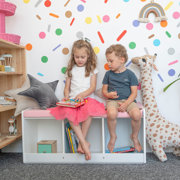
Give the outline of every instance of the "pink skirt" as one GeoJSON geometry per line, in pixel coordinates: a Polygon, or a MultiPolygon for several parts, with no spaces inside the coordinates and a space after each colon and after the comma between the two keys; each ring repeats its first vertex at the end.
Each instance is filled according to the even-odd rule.
{"type": "Polygon", "coordinates": [[[52,115],[57,119],[55,120],[63,120],[67,118],[69,121],[73,122],[74,125],[78,125],[79,123],[84,121],[88,119],[88,117],[95,116],[101,116],[106,114],[106,111],[103,103],[101,103],[96,100],[89,97],[87,99],[87,103],[77,108],[73,108],[67,107],[58,106],[53,108],[48,109],[52,115]]]}

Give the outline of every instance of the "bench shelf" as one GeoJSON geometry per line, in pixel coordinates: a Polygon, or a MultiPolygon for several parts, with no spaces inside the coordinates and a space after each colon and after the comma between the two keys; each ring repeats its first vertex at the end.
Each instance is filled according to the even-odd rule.
{"type": "MultiPolygon", "coordinates": [[[[143,149],[143,153],[104,153],[107,149],[107,144],[109,140],[109,135],[107,127],[107,121],[106,117],[93,117],[92,123],[89,130],[87,138],[88,142],[90,142],[91,159],[90,161],[86,161],[83,155],[76,153],[69,153],[67,150],[67,141],[65,137],[65,126],[66,120],[55,120],[50,114],[47,110],[30,110],[28,111],[24,111],[22,115],[23,151],[23,162],[26,163],[89,163],[97,163],[95,164],[110,163],[114,164],[121,163],[146,163],[146,151],[145,128],[145,112],[146,111],[142,110],[142,122],[141,129],[139,135],[139,139],[143,149]],[[37,142],[42,140],[57,140],[57,153],[37,153],[37,142]],[[41,114],[39,117],[39,112],[41,114]]],[[[118,136],[115,147],[119,147],[130,146],[131,120],[128,118],[122,117],[124,118],[118,118],[117,125],[117,134],[118,136]]]]}

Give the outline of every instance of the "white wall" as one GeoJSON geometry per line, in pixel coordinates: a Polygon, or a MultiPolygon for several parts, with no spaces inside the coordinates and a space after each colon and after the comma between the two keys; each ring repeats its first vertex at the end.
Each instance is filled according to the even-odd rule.
{"type": "MultiPolygon", "coordinates": [[[[121,43],[127,48],[129,56],[129,60],[135,56],[140,56],[146,53],[144,48],[148,49],[149,54],[157,53],[157,57],[156,64],[159,70],[158,72],[152,72],[154,91],[158,106],[163,116],[170,121],[180,125],[180,81],[177,82],[164,93],[163,88],[168,84],[177,78],[180,71],[180,53],[179,49],[180,45],[180,36],[178,39],[180,25],[178,27],[179,18],[175,19],[172,14],[175,12],[179,12],[180,6],[179,1],[173,1],[173,5],[167,10],[165,10],[168,24],[165,28],[161,27],[160,23],[154,22],[154,15],[150,14],[149,18],[153,26],[153,30],[148,30],[145,23],[141,23],[138,27],[133,27],[133,21],[138,19],[139,12],[144,5],[150,2],[150,0],[143,2],[139,0],[130,0],[126,2],[123,0],[110,0],[106,3],[102,0],[86,0],[86,3],[80,0],[73,1],[71,0],[65,8],[64,5],[68,0],[53,0],[50,7],[45,7],[44,0],[35,8],[35,4],[41,0],[8,0],[17,5],[16,15],[11,17],[6,17],[6,32],[21,35],[21,44],[25,46],[26,44],[31,43],[33,47],[31,51],[27,51],[27,72],[44,82],[52,81],[58,79],[60,80],[57,95],[61,99],[64,83],[64,75],[61,71],[61,68],[66,67],[70,54],[66,55],[62,54],[62,49],[66,47],[70,50],[73,41],[77,40],[77,32],[82,32],[84,36],[91,40],[93,47],[98,47],[101,51],[97,54],[98,58],[98,67],[100,71],[98,78],[98,83],[97,88],[101,87],[101,82],[105,72],[104,65],[106,61],[104,54],[106,48],[112,44],[121,43]],[[127,30],[126,34],[118,43],[116,40],[123,30],[127,30]],[[102,44],[98,36],[97,31],[100,31],[106,43],[102,44]],[[57,28],[62,28],[62,35],[58,36],[54,33],[57,28]],[[79,4],[84,5],[84,9],[81,13],[76,9],[79,4]],[[152,42],[156,39],[160,39],[160,46],[154,46],[152,42]],[[40,31],[46,33],[46,37],[43,39],[38,38],[40,31]],[[136,49],[130,49],[129,47],[130,42],[136,42],[136,49]],[[48,63],[42,63],[41,58],[43,55],[48,57],[48,63]],[[88,25],[85,21],[86,17],[92,17],[92,23],[88,25]],[[105,22],[102,20],[104,15],[108,15],[110,18],[109,22],[105,22]],[[72,17],[68,18],[64,15],[68,10],[72,12],[72,17]],[[176,73],[172,76],[168,75],[169,69],[173,69],[176,73]],[[169,48],[172,48],[176,51],[171,56],[168,52],[169,48]],[[59,15],[59,18],[55,18],[49,15],[49,13],[53,13],[59,15]],[[171,62],[178,59],[178,63],[171,65],[167,64],[171,62]],[[156,74],[160,74],[164,81],[163,83],[156,74]],[[165,34],[167,30],[171,35],[171,39],[165,34]],[[98,22],[97,15],[101,18],[102,24],[98,22]],[[61,46],[54,51],[52,50],[61,43],[61,46]],[[70,26],[73,16],[75,19],[74,23],[70,26]],[[41,16],[41,21],[35,16],[37,15],[41,16]],[[117,13],[120,13],[120,17],[116,19],[117,13]],[[153,34],[156,35],[150,39],[148,37],[153,34]],[[50,31],[48,33],[48,26],[51,25],[50,31]],[[38,75],[38,73],[44,74],[42,76],[38,75]]],[[[164,9],[168,4],[170,0],[159,0],[157,1],[164,9]]],[[[133,65],[127,66],[134,71],[139,77],[139,70],[133,65]]]]}

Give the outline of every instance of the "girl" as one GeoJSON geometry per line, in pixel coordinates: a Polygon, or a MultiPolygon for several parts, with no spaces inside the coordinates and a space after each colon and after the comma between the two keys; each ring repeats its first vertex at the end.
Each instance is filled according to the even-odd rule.
{"type": "Polygon", "coordinates": [[[78,40],[74,42],[72,49],[71,56],[68,65],[66,75],[66,81],[64,91],[64,99],[67,100],[71,98],[79,101],[83,101],[86,97],[88,102],[84,105],[77,108],[62,107],[60,106],[50,109],[51,114],[57,119],[63,119],[67,118],[72,128],[78,137],[79,141],[77,152],[80,153],[85,154],[85,160],[91,160],[90,145],[86,140],[86,136],[91,123],[91,116],[100,116],[106,113],[105,110],[104,105],[92,98],[92,94],[96,88],[96,82],[98,70],[96,68],[97,63],[96,56],[90,43],[86,41],[82,40],[78,40]],[[78,124],[82,122],[81,126],[78,124]]]}

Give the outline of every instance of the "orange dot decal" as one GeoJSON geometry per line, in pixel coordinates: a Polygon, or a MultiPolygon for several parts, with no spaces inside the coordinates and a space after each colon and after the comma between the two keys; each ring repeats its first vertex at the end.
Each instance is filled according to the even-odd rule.
{"type": "Polygon", "coordinates": [[[166,27],[168,23],[166,22],[168,21],[164,20],[160,22],[161,27],[166,27]]]}
{"type": "Polygon", "coordinates": [[[108,64],[107,62],[104,66],[105,70],[109,70],[110,69],[108,65],[108,64]]]}
{"type": "Polygon", "coordinates": [[[27,45],[26,43],[25,49],[29,51],[32,49],[32,44],[28,43],[27,45]]]}
{"type": "Polygon", "coordinates": [[[44,4],[46,7],[50,7],[51,5],[51,1],[50,0],[46,0],[44,3],[44,4]]]}

